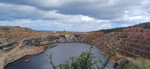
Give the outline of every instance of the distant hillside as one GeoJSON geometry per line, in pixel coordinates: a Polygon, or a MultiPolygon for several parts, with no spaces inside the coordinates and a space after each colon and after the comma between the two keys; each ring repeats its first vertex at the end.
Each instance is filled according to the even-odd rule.
{"type": "Polygon", "coordinates": [[[55,31],[47,30],[35,30],[33,31],[40,32],[53,32],[55,31]]]}
{"type": "Polygon", "coordinates": [[[147,23],[137,24],[139,25],[135,25],[132,27],[141,27],[145,29],[150,29],[150,22],[145,22],[147,23]]]}
{"type": "Polygon", "coordinates": [[[115,32],[119,32],[126,28],[135,27],[140,27],[146,29],[150,29],[150,22],[145,22],[147,23],[142,23],[137,25],[126,27],[122,27],[110,29],[107,29],[95,31],[96,32],[102,32],[106,33],[115,32]]]}
{"type": "MultiPolygon", "coordinates": [[[[65,32],[63,31],[59,31],[47,30],[34,30],[37,32],[65,32]]],[[[69,32],[71,31],[66,31],[69,32]]]]}
{"type": "Polygon", "coordinates": [[[121,27],[119,28],[107,29],[103,29],[95,32],[104,32],[105,33],[116,32],[123,31],[121,30],[125,29],[125,27],[121,27]]]}
{"type": "Polygon", "coordinates": [[[17,26],[0,26],[0,31],[7,32],[5,31],[9,32],[7,31],[18,32],[33,32],[33,30],[29,28],[25,28],[17,26]]]}

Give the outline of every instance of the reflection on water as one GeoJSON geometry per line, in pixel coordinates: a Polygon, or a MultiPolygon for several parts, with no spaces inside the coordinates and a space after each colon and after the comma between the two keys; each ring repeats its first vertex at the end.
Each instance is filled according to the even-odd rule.
{"type": "MultiPolygon", "coordinates": [[[[90,46],[90,45],[82,43],[59,43],[58,46],[47,50],[44,52],[40,54],[29,56],[25,56],[24,58],[20,59],[15,62],[11,64],[7,65],[5,69],[52,69],[50,64],[49,63],[49,57],[46,55],[50,55],[52,52],[53,54],[52,58],[55,64],[59,64],[65,62],[67,60],[69,60],[69,57],[76,55],[82,54],[80,53],[82,52],[89,48],[90,46]],[[30,60],[27,64],[24,60],[28,58],[30,58],[30,60]]],[[[94,60],[98,61],[99,59],[99,58],[103,60],[106,58],[100,53],[100,49],[96,48],[93,48],[92,51],[93,52],[95,53],[93,54],[97,56],[94,60]]],[[[110,67],[106,69],[111,69],[111,67],[113,64],[111,61],[109,65],[110,67]]],[[[99,63],[97,63],[97,65],[102,65],[99,63]]]]}

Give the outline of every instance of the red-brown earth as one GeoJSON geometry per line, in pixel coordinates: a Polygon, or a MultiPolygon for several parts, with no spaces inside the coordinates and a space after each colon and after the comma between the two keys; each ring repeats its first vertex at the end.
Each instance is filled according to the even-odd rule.
{"type": "Polygon", "coordinates": [[[149,26],[150,28],[150,23],[143,23],[145,24],[136,25],[132,27],[125,28],[118,31],[106,33],[100,32],[91,32],[85,36],[83,36],[82,42],[89,43],[89,44],[93,41],[91,40],[95,40],[95,46],[99,48],[104,52],[106,51],[106,47],[105,43],[112,44],[113,46],[117,46],[120,45],[120,48],[118,54],[117,52],[117,57],[123,58],[136,59],[141,58],[146,59],[150,59],[150,30],[149,26]]]}

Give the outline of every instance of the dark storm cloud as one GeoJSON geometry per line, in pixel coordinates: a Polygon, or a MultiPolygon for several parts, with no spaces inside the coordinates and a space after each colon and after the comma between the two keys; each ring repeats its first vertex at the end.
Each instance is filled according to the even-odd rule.
{"type": "Polygon", "coordinates": [[[40,15],[40,11],[36,11],[38,10],[34,8],[29,6],[24,6],[16,5],[18,6],[9,4],[4,4],[0,3],[0,20],[8,20],[23,19],[38,19],[41,14],[40,15]]]}
{"type": "Polygon", "coordinates": [[[72,15],[79,15],[79,14],[88,16],[98,19],[108,19],[119,18],[123,16],[124,15],[124,11],[127,10],[131,9],[133,7],[140,6],[142,2],[142,0],[131,0],[133,1],[129,0],[69,0],[71,1],[67,0],[55,0],[57,1],[53,0],[1,0],[0,2],[13,4],[26,5],[32,6],[44,11],[55,10],[59,11],[57,12],[59,13],[69,15],[67,14],[72,15]],[[57,4],[52,4],[55,3],[57,4]],[[133,3],[134,2],[136,3],[133,3]]]}

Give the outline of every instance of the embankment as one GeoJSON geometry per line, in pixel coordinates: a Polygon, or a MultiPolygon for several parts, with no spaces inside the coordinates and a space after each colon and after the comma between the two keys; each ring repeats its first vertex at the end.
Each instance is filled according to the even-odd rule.
{"type": "Polygon", "coordinates": [[[4,69],[4,65],[5,66],[10,63],[15,61],[27,55],[33,55],[38,54],[44,51],[45,51],[45,49],[54,47],[57,45],[52,45],[54,46],[50,46],[46,48],[45,47],[47,46],[41,46],[37,47],[33,46],[28,46],[19,48],[15,51],[11,53],[13,54],[9,54],[8,56],[2,57],[0,59],[0,69],[4,69]]]}

